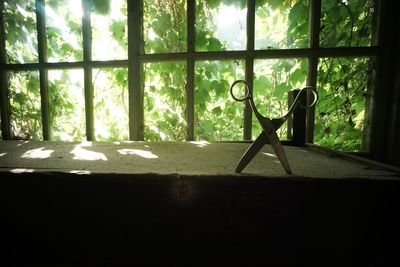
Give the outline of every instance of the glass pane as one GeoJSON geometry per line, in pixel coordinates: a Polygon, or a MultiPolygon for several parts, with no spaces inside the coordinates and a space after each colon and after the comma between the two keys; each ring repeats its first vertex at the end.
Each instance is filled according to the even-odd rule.
{"type": "Polygon", "coordinates": [[[322,4],[321,25],[320,42],[321,47],[332,47],[355,46],[370,46],[371,44],[374,27],[373,26],[375,14],[374,13],[375,9],[373,0],[350,0],[346,1],[338,0],[323,0],[322,4]]]}
{"type": "Polygon", "coordinates": [[[108,68],[106,69],[93,69],[93,76],[94,98],[94,116],[95,138],[96,140],[103,141],[128,140],[129,131],[128,106],[128,70],[124,68],[108,68]]]}
{"type": "Polygon", "coordinates": [[[4,6],[5,8],[4,13],[5,33],[6,43],[7,59],[8,63],[30,63],[38,61],[37,36],[35,6],[35,0],[9,0],[4,2],[4,6]]]}
{"type": "MultiPolygon", "coordinates": [[[[254,101],[257,108],[262,115],[271,118],[277,118],[285,115],[288,110],[288,92],[293,89],[300,89],[306,85],[307,71],[307,59],[271,59],[269,60],[255,60],[254,67],[254,101]]],[[[262,130],[261,126],[254,115],[253,117],[252,138],[254,139],[260,134],[262,130]]],[[[287,122],[277,130],[278,136],[282,139],[287,139],[287,122]]]]}
{"type": "Polygon", "coordinates": [[[196,51],[212,51],[235,50],[246,50],[246,23],[247,7],[246,0],[230,1],[225,0],[217,1],[210,1],[196,0],[196,51]]]}
{"type": "Polygon", "coordinates": [[[52,134],[52,140],[71,141],[78,141],[86,139],[85,128],[85,103],[83,85],[83,70],[52,70],[48,72],[49,86],[49,104],[50,122],[52,134]]]}
{"type": "Polygon", "coordinates": [[[47,52],[48,62],[70,62],[83,60],[82,43],[82,8],[81,1],[71,0],[48,0],[45,7],[47,47],[47,52]]]}
{"type": "Polygon", "coordinates": [[[315,118],[314,142],[317,144],[340,150],[349,151],[359,151],[365,149],[364,144],[368,128],[367,107],[370,101],[370,95],[368,92],[368,84],[371,60],[367,58],[323,58],[319,60],[318,75],[318,90],[320,98],[317,104],[315,118]]]}
{"type": "Polygon", "coordinates": [[[144,14],[143,20],[144,38],[144,49],[145,53],[162,53],[185,52],[187,46],[186,35],[187,37],[186,0],[144,0],[143,6],[144,6],[143,14],[144,14]]]}
{"type": "Polygon", "coordinates": [[[195,136],[196,140],[218,141],[235,140],[243,140],[243,118],[244,104],[234,101],[229,93],[230,85],[236,80],[244,78],[244,61],[240,60],[231,60],[227,61],[198,61],[195,65],[195,117],[196,121],[195,130],[195,136]]]}
{"type": "Polygon", "coordinates": [[[144,136],[145,141],[184,141],[186,138],[186,117],[185,113],[186,109],[185,91],[186,77],[186,67],[185,63],[179,62],[166,62],[164,63],[149,63],[144,65],[145,78],[144,99],[144,119],[145,121],[144,136]]]}
{"type": "Polygon", "coordinates": [[[297,48],[303,48],[308,47],[309,7],[309,3],[307,0],[287,1],[265,1],[257,0],[256,3],[255,30],[255,49],[274,49],[297,48]]]}
{"type": "MultiPolygon", "coordinates": [[[[92,1],[93,5],[93,10],[91,14],[92,34],[92,58],[95,60],[108,60],[127,59],[127,0],[113,0],[111,5],[100,5],[104,2],[97,1],[92,1]]],[[[110,4],[110,1],[105,1],[105,2],[110,4]]]]}
{"type": "Polygon", "coordinates": [[[10,118],[12,139],[36,140],[42,140],[43,136],[42,131],[41,104],[39,84],[39,73],[36,71],[31,71],[27,72],[12,72],[8,73],[8,83],[11,113],[10,118]]]}

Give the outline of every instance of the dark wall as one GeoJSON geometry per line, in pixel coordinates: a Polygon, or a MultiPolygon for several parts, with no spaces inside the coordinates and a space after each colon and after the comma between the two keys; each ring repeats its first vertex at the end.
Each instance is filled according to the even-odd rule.
{"type": "Polygon", "coordinates": [[[400,181],[378,181],[362,179],[350,179],[270,178],[243,176],[227,177],[135,175],[92,175],[84,176],[69,174],[2,174],[0,182],[1,218],[0,238],[1,246],[0,264],[9,263],[162,263],[182,263],[187,266],[204,261],[209,265],[228,264],[251,266],[255,263],[304,264],[312,266],[388,266],[388,262],[395,260],[400,264],[398,257],[400,235],[399,230],[400,221],[395,216],[398,212],[400,181]]]}
{"type": "Polygon", "coordinates": [[[380,57],[377,64],[378,70],[378,77],[375,90],[373,94],[373,113],[371,117],[371,139],[370,143],[371,157],[376,160],[400,167],[400,158],[398,154],[400,150],[400,143],[399,139],[400,133],[400,37],[400,31],[398,19],[398,10],[395,6],[395,2],[391,1],[381,1],[382,15],[378,26],[379,30],[379,51],[380,57]]]}

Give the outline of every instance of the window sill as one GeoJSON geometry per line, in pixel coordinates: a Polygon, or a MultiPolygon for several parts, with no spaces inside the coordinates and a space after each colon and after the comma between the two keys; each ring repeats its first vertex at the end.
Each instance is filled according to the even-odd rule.
{"type": "Polygon", "coordinates": [[[315,146],[300,147],[284,146],[290,164],[294,175],[287,175],[273,152],[272,147],[266,144],[240,175],[234,172],[237,163],[250,144],[245,142],[207,142],[203,141],[195,142],[85,142],[11,141],[0,141],[0,172],[12,172],[16,173],[33,172],[57,172],[83,174],[109,173],[124,174],[136,174],[187,175],[191,176],[208,175],[238,176],[285,177],[334,178],[367,178],[386,179],[399,178],[399,174],[394,170],[390,170],[378,165],[346,158],[341,154],[334,154],[316,150],[315,146]]]}

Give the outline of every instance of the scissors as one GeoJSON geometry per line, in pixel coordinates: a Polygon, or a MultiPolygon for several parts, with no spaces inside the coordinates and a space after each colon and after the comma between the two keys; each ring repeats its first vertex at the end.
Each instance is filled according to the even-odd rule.
{"type": "Polygon", "coordinates": [[[299,105],[303,109],[312,107],[318,101],[318,95],[314,87],[308,86],[301,89],[294,100],[286,115],[279,118],[271,119],[261,115],[254,104],[253,93],[252,89],[245,80],[237,80],[230,86],[230,94],[235,101],[242,102],[247,101],[249,104],[258,121],[261,125],[263,130],[260,134],[245,152],[239,162],[235,171],[236,173],[240,173],[261,149],[266,144],[269,142],[287,174],[292,174],[292,172],[287,157],[276,132],[290,116],[299,105]],[[311,104],[307,105],[300,104],[300,94],[310,92],[313,94],[313,100],[311,104]],[[237,97],[232,89],[239,84],[243,84],[245,91],[243,98],[237,97]]]}

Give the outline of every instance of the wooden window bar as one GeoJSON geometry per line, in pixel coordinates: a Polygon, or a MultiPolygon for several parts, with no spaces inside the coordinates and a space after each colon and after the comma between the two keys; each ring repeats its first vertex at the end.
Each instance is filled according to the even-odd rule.
{"type": "MultiPolygon", "coordinates": [[[[128,8],[128,60],[95,61],[91,60],[91,41],[90,0],[82,0],[83,14],[82,22],[83,42],[83,61],[77,62],[46,62],[46,46],[44,0],[36,0],[36,3],[39,63],[15,64],[8,64],[6,59],[4,17],[4,1],[0,0],[0,6],[1,11],[0,18],[0,79],[1,127],[3,140],[11,139],[10,115],[6,72],[14,71],[38,70],[40,75],[40,85],[43,133],[43,140],[51,140],[51,125],[49,125],[48,94],[48,86],[47,71],[53,69],[67,69],[82,68],[84,72],[84,82],[86,117],[86,131],[87,139],[91,141],[95,139],[95,132],[93,102],[92,68],[109,67],[113,68],[122,67],[128,68],[129,100],[129,140],[143,140],[144,119],[143,102],[143,77],[142,64],[150,62],[173,61],[186,61],[186,115],[187,125],[186,140],[195,140],[194,98],[195,62],[199,60],[218,60],[241,59],[245,60],[245,79],[252,85],[254,73],[253,68],[255,59],[298,58],[308,58],[307,85],[316,86],[317,76],[318,59],[322,57],[361,57],[378,56],[379,49],[377,45],[366,47],[351,47],[323,48],[319,47],[319,35],[321,11],[321,0],[310,0],[309,48],[296,49],[254,50],[255,6],[255,0],[247,0],[247,46],[245,51],[195,52],[195,28],[196,0],[187,0],[187,52],[179,53],[144,54],[143,50],[142,17],[142,1],[132,0],[127,0],[128,8]]],[[[250,140],[252,136],[252,113],[249,106],[245,106],[244,115],[243,140],[250,140]]],[[[313,142],[313,134],[315,109],[307,110],[306,119],[307,124],[304,129],[306,142],[313,142]]]]}

